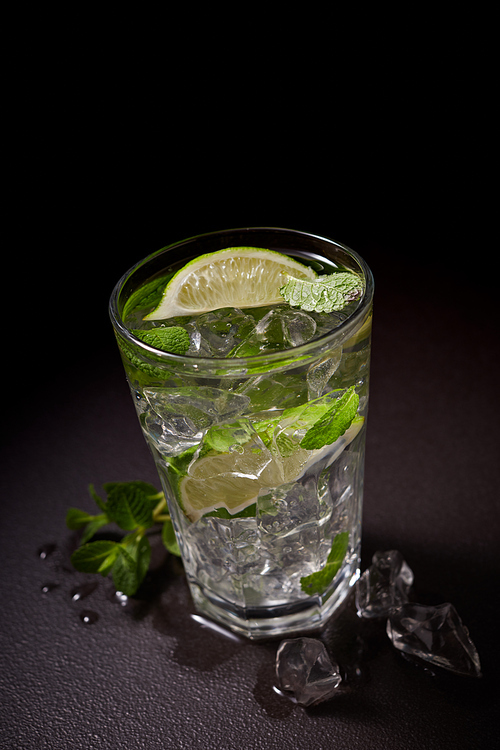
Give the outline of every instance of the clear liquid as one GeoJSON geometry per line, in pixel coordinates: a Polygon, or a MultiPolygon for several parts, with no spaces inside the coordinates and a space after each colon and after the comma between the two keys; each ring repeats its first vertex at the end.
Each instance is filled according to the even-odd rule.
{"type": "MultiPolygon", "coordinates": [[[[349,341],[305,365],[236,378],[192,377],[177,371],[139,370],[129,356],[124,361],[141,426],[154,456],[174,524],[192,594],[198,609],[251,637],[260,637],[270,631],[286,633],[318,626],[345,595],[358,574],[364,455],[365,424],[321,450],[297,452],[296,445],[290,459],[258,435],[258,424],[275,419],[279,433],[283,411],[319,398],[332,398],[354,385],[360,398],[358,415],[367,418],[370,327],[367,317],[349,341]],[[199,455],[209,430],[238,424],[248,441],[229,444],[221,451],[224,461],[196,483],[196,492],[206,495],[209,510],[199,515],[186,512],[182,489],[185,476],[196,475],[199,455]],[[349,543],[343,566],[322,593],[311,596],[303,590],[302,579],[324,568],[336,534],[348,531],[349,543]],[[231,505],[245,486],[246,500],[236,508],[231,505]],[[284,624],[277,631],[276,617],[284,624]]],[[[136,307],[125,320],[131,329],[181,324],[189,332],[191,344],[186,356],[223,358],[290,349],[331,331],[358,307],[359,300],[341,312],[327,315],[294,310],[285,304],[266,308],[219,310],[196,317],[147,322],[141,319],[152,308],[136,307]]]]}

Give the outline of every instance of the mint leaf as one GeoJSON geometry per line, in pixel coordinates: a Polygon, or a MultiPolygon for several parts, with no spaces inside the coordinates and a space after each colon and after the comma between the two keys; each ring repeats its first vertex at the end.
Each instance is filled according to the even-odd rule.
{"type": "Polygon", "coordinates": [[[339,569],[345,557],[347,550],[349,538],[349,533],[347,532],[342,532],[336,535],[333,541],[331,550],[327,559],[327,565],[335,565],[339,569]]]}
{"type": "Polygon", "coordinates": [[[341,389],[336,389],[305,403],[298,406],[287,409],[281,415],[280,421],[296,425],[302,428],[311,426],[327,413],[332,407],[338,397],[337,394],[341,393],[341,389]]]}
{"type": "Polygon", "coordinates": [[[309,428],[317,422],[334,407],[338,400],[339,390],[334,390],[309,402],[284,410],[280,416],[270,420],[263,420],[253,423],[254,428],[267,447],[272,450],[273,438],[276,434],[276,445],[282,457],[287,457],[293,454],[299,445],[296,439],[289,433],[294,431],[309,428]]]}
{"type": "Polygon", "coordinates": [[[151,310],[155,309],[161,300],[166,286],[175,273],[172,271],[143,285],[133,293],[131,295],[125,304],[122,315],[123,319],[127,318],[134,310],[141,309],[150,308],[151,310]]]}
{"type": "MultiPolygon", "coordinates": [[[[109,495],[116,490],[127,487],[134,487],[139,489],[153,501],[153,499],[160,500],[161,492],[160,494],[154,485],[140,480],[134,480],[126,482],[108,482],[103,484],[104,491],[109,495]]],[[[105,504],[102,509],[105,510],[105,504]]]]}
{"type": "Polygon", "coordinates": [[[352,385],[340,398],[333,402],[333,404],[323,416],[310,427],[301,441],[300,446],[308,450],[318,449],[335,442],[340,436],[344,434],[356,416],[359,403],[359,397],[356,393],[352,385]]]}
{"type": "Polygon", "coordinates": [[[121,544],[134,561],[136,566],[137,582],[138,587],[142,581],[148,570],[151,558],[151,548],[148,537],[142,535],[132,534],[124,537],[121,544]]]}
{"type": "Polygon", "coordinates": [[[228,520],[230,519],[243,518],[255,518],[257,514],[257,507],[255,502],[237,513],[231,514],[226,508],[222,507],[210,512],[206,513],[204,516],[205,518],[212,517],[228,520]]]}
{"type": "Polygon", "coordinates": [[[181,553],[177,542],[173,525],[171,519],[165,521],[162,528],[162,541],[164,545],[168,552],[175,555],[180,557],[181,553]]]}
{"type": "Polygon", "coordinates": [[[138,381],[149,382],[150,378],[156,379],[164,381],[171,373],[162,368],[155,366],[143,361],[140,357],[136,355],[135,351],[117,336],[117,343],[120,350],[124,357],[126,357],[132,367],[136,370],[135,377],[138,381]]]}
{"type": "Polygon", "coordinates": [[[327,313],[344,309],[350,302],[361,297],[363,290],[363,285],[361,279],[353,273],[347,272],[337,272],[330,275],[318,276],[315,280],[303,279],[298,279],[288,276],[285,285],[280,288],[280,292],[284,299],[293,307],[297,307],[306,311],[315,311],[321,313],[327,313]]]}
{"type": "Polygon", "coordinates": [[[199,448],[199,445],[194,445],[178,455],[166,458],[170,468],[177,474],[184,476],[187,472],[189,465],[193,459],[194,455],[199,448]]]}
{"type": "Polygon", "coordinates": [[[101,528],[109,522],[107,515],[103,514],[94,517],[88,524],[87,524],[83,532],[81,537],[80,544],[84,544],[90,540],[97,532],[101,528]]]}
{"type": "Polygon", "coordinates": [[[74,529],[84,528],[80,548],[73,553],[71,560],[74,567],[81,572],[94,573],[105,576],[112,572],[113,580],[117,589],[129,596],[135,593],[147,573],[151,558],[151,547],[148,539],[145,535],[146,529],[158,523],[164,524],[162,530],[162,538],[168,550],[173,554],[180,555],[180,551],[176,543],[170,516],[165,512],[167,505],[163,492],[158,492],[154,486],[146,482],[139,481],[111,482],[103,485],[107,495],[106,503],[96,494],[92,485],[89,487],[91,494],[104,513],[93,515],[73,507],[68,510],[66,520],[68,527],[74,529]],[[120,543],[107,540],[88,542],[95,532],[108,522],[115,522],[124,530],[133,532],[124,536],[120,543]]]}
{"type": "Polygon", "coordinates": [[[188,350],[190,343],[189,333],[183,328],[179,326],[172,326],[170,327],[163,327],[146,330],[134,330],[133,334],[138,338],[147,344],[159,350],[179,355],[183,355],[188,350]]]}
{"type": "Polygon", "coordinates": [[[341,532],[335,536],[333,543],[324,568],[317,572],[301,578],[300,581],[302,591],[308,594],[322,594],[334,578],[342,564],[347,552],[349,540],[349,532],[341,532]]]}
{"type": "Polygon", "coordinates": [[[74,567],[80,572],[93,573],[99,573],[104,576],[108,574],[115,561],[118,554],[118,542],[103,540],[88,543],[78,548],[71,556],[71,561],[74,567]]]}
{"type": "Polygon", "coordinates": [[[148,528],[153,525],[153,518],[152,514],[158,500],[156,490],[152,486],[142,482],[133,481],[120,483],[109,483],[104,486],[108,493],[108,497],[105,509],[108,518],[113,521],[124,530],[133,530],[140,526],[148,528]]]}
{"type": "Polygon", "coordinates": [[[66,518],[66,524],[69,529],[73,530],[84,529],[80,543],[83,544],[90,540],[100,528],[109,522],[108,516],[104,513],[97,515],[91,515],[83,511],[76,508],[70,508],[67,513],[66,518]]]}
{"type": "Polygon", "coordinates": [[[103,511],[105,510],[105,501],[102,500],[96,492],[92,483],[89,486],[89,491],[97,506],[103,511]]]}
{"type": "Polygon", "coordinates": [[[204,437],[204,445],[221,453],[227,453],[235,445],[243,445],[249,441],[252,437],[253,432],[248,424],[242,421],[237,421],[233,423],[223,424],[216,424],[209,428],[204,437]]]}
{"type": "Polygon", "coordinates": [[[66,519],[66,524],[68,528],[72,530],[76,530],[82,528],[92,521],[94,520],[95,516],[89,514],[76,508],[69,508],[67,512],[66,519]]]}
{"type": "Polygon", "coordinates": [[[122,592],[128,596],[132,595],[136,592],[139,584],[137,563],[124,545],[117,544],[117,554],[112,573],[113,580],[116,590],[122,592]]]}

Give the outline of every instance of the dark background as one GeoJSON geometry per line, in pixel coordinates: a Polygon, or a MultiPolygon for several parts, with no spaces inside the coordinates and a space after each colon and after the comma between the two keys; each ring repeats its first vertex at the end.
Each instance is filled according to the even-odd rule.
{"type": "MultiPolygon", "coordinates": [[[[484,230],[493,204],[484,185],[489,172],[488,107],[456,44],[452,57],[434,52],[439,65],[423,78],[418,65],[399,70],[400,57],[384,59],[367,81],[361,77],[348,91],[340,84],[351,59],[290,54],[291,40],[275,64],[257,54],[230,76],[240,45],[190,73],[193,44],[159,62],[165,76],[151,80],[151,65],[137,66],[137,52],[104,59],[102,40],[93,36],[72,55],[69,41],[41,61],[32,55],[12,116],[14,167],[8,206],[15,238],[9,246],[4,282],[8,321],[4,332],[1,528],[1,749],[182,748],[385,748],[487,748],[493,742],[494,687],[500,664],[497,638],[499,553],[498,470],[498,313],[495,253],[484,230]],[[414,667],[392,651],[382,629],[364,632],[360,684],[326,704],[305,711],[272,692],[275,645],[231,641],[194,620],[181,568],[158,552],[150,582],[140,597],[121,608],[105,580],[84,599],[72,601],[74,589],[94,579],[72,571],[68,558],[78,539],[63,523],[69,505],[93,511],[86,485],[138,478],[156,482],[154,467],[139,430],[108,320],[107,302],[115,282],[135,261],[173,241],[202,232],[242,226],[281,226],[329,236],[357,250],[372,266],[376,287],[363,538],[363,567],[377,549],[399,549],[415,572],[415,598],[425,603],[454,602],[478,649],[485,675],[475,682],[414,667]],[[99,616],[92,626],[80,621],[84,609],[99,616]],[[331,75],[318,79],[316,72],[326,63],[331,75]]],[[[323,636],[333,654],[344,642],[334,626],[323,636]]]]}

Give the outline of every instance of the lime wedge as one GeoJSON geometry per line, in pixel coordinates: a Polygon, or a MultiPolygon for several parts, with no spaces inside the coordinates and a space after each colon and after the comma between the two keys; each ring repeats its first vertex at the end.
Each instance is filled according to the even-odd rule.
{"type": "Polygon", "coordinates": [[[283,254],[266,249],[247,247],[234,247],[203,255],[188,263],[174,275],[165,288],[162,299],[156,308],[143,318],[147,320],[167,319],[177,316],[195,315],[226,307],[244,308],[265,306],[285,302],[279,291],[289,277],[301,279],[313,279],[318,276],[313,269],[283,254]]]}
{"type": "Polygon", "coordinates": [[[180,502],[185,513],[193,522],[209,512],[224,507],[232,516],[255,502],[262,487],[272,487],[282,483],[278,467],[269,451],[263,447],[259,449],[259,443],[251,440],[237,452],[221,453],[212,452],[204,457],[196,460],[190,465],[187,475],[183,477],[179,484],[180,502]]]}
{"type": "Polygon", "coordinates": [[[297,446],[288,456],[278,456],[268,451],[257,437],[239,447],[238,451],[219,453],[212,451],[192,461],[179,482],[178,489],[182,509],[191,521],[196,521],[208,513],[224,508],[233,516],[240,513],[246,508],[255,503],[261,490],[276,487],[299,479],[310,467],[316,461],[328,456],[328,465],[334,462],[359,433],[364,422],[364,418],[360,417],[355,419],[349,429],[333,444],[318,450],[305,450],[297,446]]]}

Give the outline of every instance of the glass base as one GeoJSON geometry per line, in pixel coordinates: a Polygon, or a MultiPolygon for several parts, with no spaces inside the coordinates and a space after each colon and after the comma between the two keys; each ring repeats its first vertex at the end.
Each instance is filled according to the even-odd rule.
{"type": "Polygon", "coordinates": [[[240,607],[207,593],[194,581],[189,582],[192,597],[197,611],[211,619],[252,640],[260,640],[297,635],[321,630],[343,602],[360,576],[359,559],[357,558],[340,571],[331,590],[327,594],[327,598],[312,597],[289,604],[269,607],[240,607]]]}

